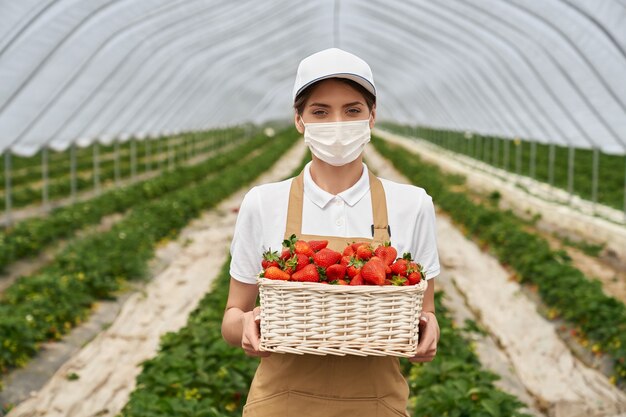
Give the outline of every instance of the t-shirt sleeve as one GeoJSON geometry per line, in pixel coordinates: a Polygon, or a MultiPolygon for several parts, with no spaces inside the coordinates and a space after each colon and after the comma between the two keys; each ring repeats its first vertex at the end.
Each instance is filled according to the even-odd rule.
{"type": "Polygon", "coordinates": [[[263,250],[262,235],[263,237],[262,223],[260,213],[260,200],[255,186],[247,192],[244,197],[239,210],[230,249],[231,258],[230,267],[230,275],[235,279],[244,283],[252,284],[256,284],[256,278],[261,270],[261,261],[263,250]]]}
{"type": "Polygon", "coordinates": [[[440,266],[437,245],[435,208],[431,196],[424,191],[424,200],[416,222],[416,228],[415,233],[417,246],[415,260],[423,266],[426,279],[430,279],[436,277],[440,272],[440,266]]]}

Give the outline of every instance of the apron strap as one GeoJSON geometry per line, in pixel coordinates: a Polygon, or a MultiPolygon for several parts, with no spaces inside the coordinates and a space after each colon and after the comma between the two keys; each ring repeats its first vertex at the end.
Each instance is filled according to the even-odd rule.
{"type": "MultiPolygon", "coordinates": [[[[388,216],[386,200],[384,189],[381,182],[372,172],[368,170],[369,176],[371,199],[372,203],[373,223],[372,227],[374,240],[381,242],[390,241],[390,232],[388,222],[388,216]]],[[[292,180],[290,191],[286,227],[284,238],[288,239],[293,232],[299,237],[302,233],[302,214],[303,210],[304,180],[304,170],[292,180]]]]}

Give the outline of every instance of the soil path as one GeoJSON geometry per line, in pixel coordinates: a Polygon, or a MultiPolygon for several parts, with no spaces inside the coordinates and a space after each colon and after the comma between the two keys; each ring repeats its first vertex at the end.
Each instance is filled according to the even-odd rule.
{"type": "Polygon", "coordinates": [[[254,183],[235,193],[216,207],[190,223],[181,233],[175,242],[168,244],[171,250],[167,252],[172,261],[163,272],[154,277],[143,290],[130,294],[113,323],[62,365],[44,387],[12,410],[7,416],[14,417],[39,416],[79,417],[90,416],[113,416],[122,409],[135,386],[136,377],[141,370],[139,363],[156,355],[160,338],[164,333],[178,330],[186,324],[188,316],[208,290],[227,257],[239,206],[245,194],[253,185],[279,180],[290,174],[299,164],[307,150],[301,141],[286,153],[269,171],[259,177],[254,183]],[[80,379],[70,380],[66,377],[74,372],[80,379]]]}
{"type": "MultiPolygon", "coordinates": [[[[494,257],[484,252],[473,242],[456,229],[447,216],[440,212],[437,215],[437,241],[442,272],[435,284],[443,287],[449,297],[453,292],[449,290],[454,285],[465,300],[466,306],[455,304],[449,306],[453,311],[470,310],[479,324],[488,331],[500,350],[495,350],[486,341],[478,350],[481,361],[487,367],[504,377],[499,386],[523,400],[532,397],[531,407],[537,408],[549,416],[562,417],[611,416],[626,412],[626,395],[610,383],[602,373],[587,366],[575,357],[558,335],[554,326],[537,312],[536,306],[521,290],[519,284],[509,279],[509,274],[494,257]],[[503,373],[508,367],[512,371],[503,373]]],[[[407,182],[406,177],[383,166],[377,159],[375,152],[370,147],[366,154],[367,162],[380,172],[379,176],[400,182],[407,182]]]]}

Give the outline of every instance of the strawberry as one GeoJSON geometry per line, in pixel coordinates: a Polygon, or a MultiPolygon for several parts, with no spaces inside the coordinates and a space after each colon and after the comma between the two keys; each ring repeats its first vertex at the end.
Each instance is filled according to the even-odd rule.
{"type": "Polygon", "coordinates": [[[358,273],[350,280],[349,285],[363,285],[365,284],[363,280],[362,275],[359,273],[358,273]]]}
{"type": "Polygon", "coordinates": [[[371,258],[373,254],[372,246],[368,244],[361,244],[356,250],[356,255],[359,259],[363,260],[367,260],[371,258]]]}
{"type": "Polygon", "coordinates": [[[323,248],[318,252],[313,254],[313,260],[315,264],[324,268],[328,268],[330,265],[337,264],[341,260],[342,256],[340,253],[333,250],[327,248],[323,248]]]}
{"type": "Polygon", "coordinates": [[[361,275],[366,283],[374,285],[384,285],[386,277],[384,265],[381,259],[376,257],[371,259],[363,265],[361,271],[361,275]]]}
{"type": "Polygon", "coordinates": [[[343,279],[338,279],[337,281],[336,279],[336,284],[339,285],[349,285],[349,283],[343,279]]]}
{"type": "Polygon", "coordinates": [[[355,252],[356,254],[356,250],[357,250],[359,246],[363,245],[367,245],[369,243],[365,242],[353,242],[351,245],[352,248],[355,252]]]}
{"type": "Polygon", "coordinates": [[[402,258],[397,258],[395,262],[391,266],[392,273],[396,275],[400,275],[406,277],[408,274],[409,265],[411,261],[411,256],[409,252],[404,253],[402,258]]]}
{"type": "Polygon", "coordinates": [[[351,258],[351,256],[344,256],[346,255],[342,256],[341,261],[340,259],[340,264],[343,265],[347,267],[350,262],[351,258]]]}
{"type": "Polygon", "coordinates": [[[391,265],[397,257],[397,250],[393,247],[389,241],[385,241],[382,245],[378,246],[374,252],[374,254],[382,259],[386,265],[391,265]]]}
{"type": "Polygon", "coordinates": [[[307,255],[301,254],[296,253],[284,263],[285,265],[284,270],[290,274],[300,270],[310,263],[310,259],[307,255]]]}
{"type": "Polygon", "coordinates": [[[310,240],[312,241],[308,241],[308,243],[311,249],[315,252],[317,252],[322,249],[327,247],[328,243],[329,243],[328,240],[310,240]]]}
{"type": "Polygon", "coordinates": [[[317,267],[313,264],[308,264],[301,270],[296,272],[291,276],[294,281],[305,282],[320,282],[320,276],[317,267]]]}
{"type": "Polygon", "coordinates": [[[352,257],[347,267],[347,273],[350,278],[352,278],[358,274],[360,272],[363,265],[363,261],[360,260],[355,257],[352,257]]]}
{"type": "Polygon", "coordinates": [[[327,267],[326,272],[326,276],[328,281],[332,281],[338,279],[342,279],[345,277],[346,273],[346,266],[339,264],[334,264],[327,267]]]}
{"type": "Polygon", "coordinates": [[[308,256],[312,256],[314,252],[313,251],[307,242],[302,240],[298,240],[295,234],[292,234],[289,239],[285,239],[283,242],[283,246],[290,250],[291,253],[300,253],[304,254],[308,256]]]}
{"type": "Polygon", "coordinates": [[[292,252],[288,249],[284,249],[281,254],[280,257],[281,260],[285,261],[291,257],[292,256],[292,252]]]}
{"type": "Polygon", "coordinates": [[[355,251],[349,243],[344,250],[343,253],[344,256],[352,257],[355,253],[355,251]]]}
{"type": "Polygon", "coordinates": [[[262,276],[269,279],[278,280],[285,280],[285,281],[290,279],[290,275],[286,272],[275,266],[271,266],[265,270],[261,275],[262,276]]]}
{"type": "Polygon", "coordinates": [[[420,272],[412,272],[408,274],[408,281],[410,285],[415,285],[419,283],[421,281],[422,277],[420,272]]]}
{"type": "Polygon", "coordinates": [[[263,253],[262,266],[263,269],[266,269],[271,266],[275,266],[278,267],[280,258],[277,251],[272,251],[270,250],[263,253]]]}

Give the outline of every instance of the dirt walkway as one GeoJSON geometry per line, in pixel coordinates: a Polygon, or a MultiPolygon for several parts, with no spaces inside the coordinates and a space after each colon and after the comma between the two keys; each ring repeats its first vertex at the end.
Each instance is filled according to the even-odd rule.
{"type": "MultiPolygon", "coordinates": [[[[496,342],[504,356],[498,359],[499,352],[484,342],[478,352],[483,364],[501,375],[507,361],[512,372],[506,372],[501,387],[522,399],[532,397],[536,406],[548,415],[556,417],[610,416],[626,412],[626,395],[608,382],[603,374],[587,366],[576,358],[559,337],[553,325],[537,313],[535,304],[521,292],[519,284],[509,279],[509,274],[494,257],[485,253],[453,226],[449,218],[442,213],[437,214],[438,247],[442,272],[436,283],[448,291],[451,285],[456,286],[468,306],[450,305],[451,310],[469,309],[496,342]]],[[[408,181],[398,173],[383,169],[371,147],[366,154],[368,162],[379,171],[381,177],[402,182],[408,181]]]]}
{"type": "MultiPolygon", "coordinates": [[[[39,392],[20,404],[9,413],[9,417],[42,416],[113,416],[121,410],[135,386],[135,378],[142,371],[138,363],[155,356],[161,335],[170,331],[176,331],[185,325],[189,314],[208,290],[227,257],[237,214],[235,212],[251,184],[230,197],[213,210],[206,213],[183,230],[176,241],[169,244],[174,252],[173,262],[160,274],[152,279],[143,291],[130,295],[112,325],[100,334],[62,366],[39,392]],[[68,380],[66,376],[72,373],[78,374],[79,380],[68,380]]],[[[288,175],[300,163],[306,149],[301,140],[297,145],[282,157],[272,169],[258,178],[255,184],[277,181],[288,175]]]]}

